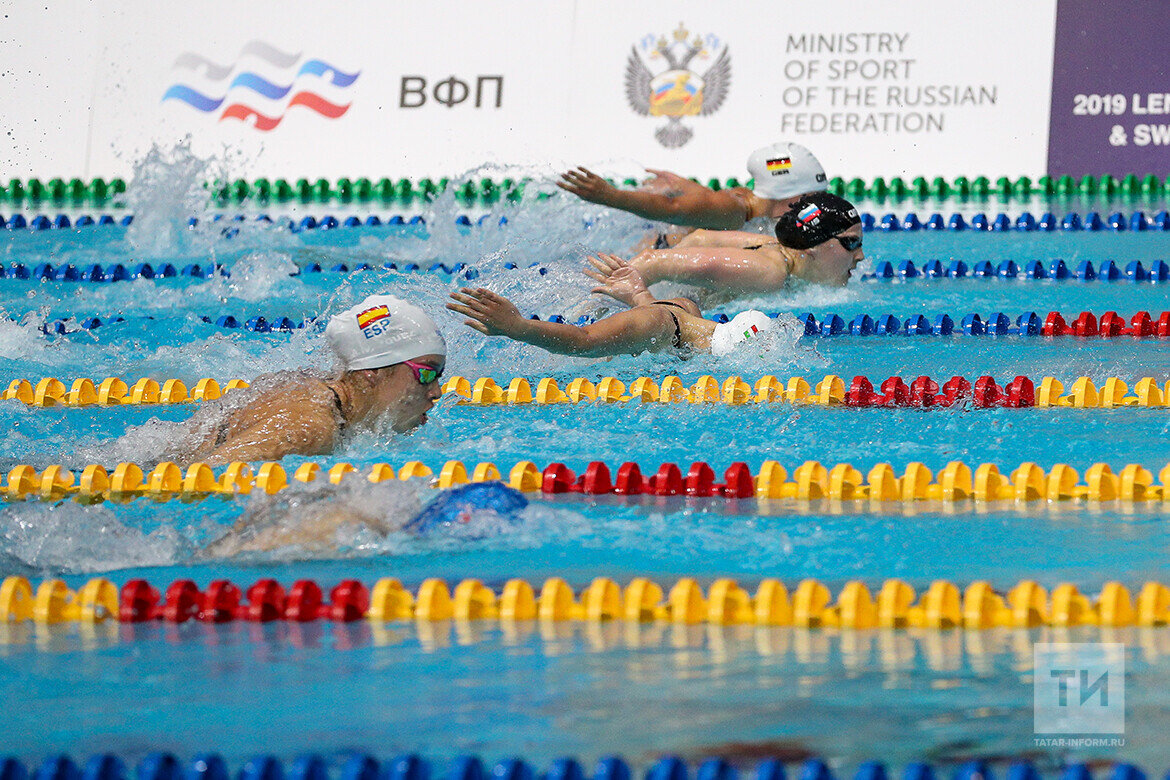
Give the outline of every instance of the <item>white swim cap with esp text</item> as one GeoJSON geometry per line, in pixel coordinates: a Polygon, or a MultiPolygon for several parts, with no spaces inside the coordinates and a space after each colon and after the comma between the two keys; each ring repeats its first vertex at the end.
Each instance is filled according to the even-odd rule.
{"type": "Polygon", "coordinates": [[[794,143],[777,143],[754,151],[748,159],[747,168],[754,182],[754,193],[761,197],[774,200],[781,200],[811,192],[824,191],[827,187],[827,176],[822,166],[814,155],[805,147],[794,143]]]}
{"type": "Polygon", "coordinates": [[[347,370],[377,369],[431,354],[446,355],[446,344],[433,320],[420,308],[391,295],[371,295],[360,303],[332,317],[326,328],[326,335],[347,370]]]}

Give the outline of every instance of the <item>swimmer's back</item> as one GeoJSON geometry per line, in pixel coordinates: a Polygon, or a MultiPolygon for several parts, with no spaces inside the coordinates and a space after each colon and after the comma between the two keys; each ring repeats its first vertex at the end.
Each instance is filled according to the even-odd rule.
{"type": "Polygon", "coordinates": [[[283,371],[258,377],[248,389],[234,391],[200,408],[188,423],[192,435],[186,447],[180,447],[185,461],[220,462],[216,453],[234,441],[246,437],[253,439],[266,439],[291,445],[292,453],[307,455],[323,454],[331,450],[343,424],[339,398],[322,376],[303,371],[283,371]],[[318,429],[331,428],[332,434],[327,437],[314,434],[318,429]]]}

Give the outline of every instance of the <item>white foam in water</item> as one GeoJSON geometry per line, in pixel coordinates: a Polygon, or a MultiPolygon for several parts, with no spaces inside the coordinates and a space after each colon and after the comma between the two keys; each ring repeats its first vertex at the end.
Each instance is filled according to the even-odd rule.
{"type": "Polygon", "coordinates": [[[232,264],[230,278],[219,277],[216,282],[223,289],[224,297],[253,302],[268,302],[281,299],[276,293],[297,283],[289,276],[298,272],[298,267],[286,253],[273,251],[260,251],[247,254],[232,264]]]}
{"type": "Polygon", "coordinates": [[[164,526],[148,533],[124,524],[110,507],[100,505],[86,506],[69,502],[54,504],[28,502],[4,505],[0,510],[0,538],[7,554],[32,569],[59,572],[99,572],[133,567],[170,565],[189,555],[190,546],[173,526],[164,526]]]}

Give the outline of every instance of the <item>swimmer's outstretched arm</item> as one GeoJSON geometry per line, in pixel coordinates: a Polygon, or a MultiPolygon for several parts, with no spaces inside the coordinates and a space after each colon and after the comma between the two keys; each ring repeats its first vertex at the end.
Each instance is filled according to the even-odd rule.
{"type": "Polygon", "coordinates": [[[635,354],[652,349],[657,345],[670,342],[674,326],[663,308],[654,306],[640,307],[612,315],[587,326],[579,327],[570,324],[537,321],[524,318],[512,303],[502,296],[482,288],[473,289],[465,288],[459,293],[452,293],[447,308],[468,317],[464,324],[488,336],[500,335],[537,346],[554,353],[590,357],[600,357],[621,354],[635,354]]]}
{"type": "Polygon", "coordinates": [[[670,189],[666,192],[620,190],[583,166],[562,174],[557,186],[585,200],[629,212],[645,218],[693,227],[717,229],[739,229],[747,221],[762,212],[762,206],[754,194],[745,188],[716,191],[664,171],[651,171],[669,183],[670,189]]]}

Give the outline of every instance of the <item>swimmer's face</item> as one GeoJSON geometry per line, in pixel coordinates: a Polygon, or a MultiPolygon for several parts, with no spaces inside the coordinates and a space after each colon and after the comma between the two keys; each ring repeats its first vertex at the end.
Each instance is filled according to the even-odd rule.
{"type": "MultiPolygon", "coordinates": [[[[432,408],[442,392],[442,379],[426,385],[420,384],[415,371],[404,363],[375,370],[373,414],[378,415],[389,413],[393,430],[402,433],[407,432],[427,422],[426,413],[432,408]]],[[[414,358],[412,362],[428,366],[441,373],[445,367],[445,356],[432,354],[414,358]]]]}
{"type": "Polygon", "coordinates": [[[811,280],[828,285],[843,286],[847,284],[854,270],[864,258],[864,253],[861,245],[862,229],[859,223],[807,251],[813,255],[814,261],[808,265],[817,277],[811,280]],[[842,244],[857,244],[853,250],[848,249],[842,244]]]}

